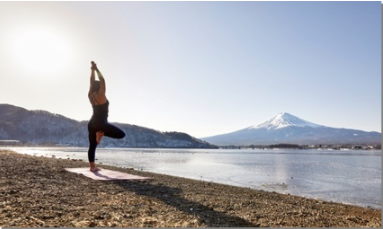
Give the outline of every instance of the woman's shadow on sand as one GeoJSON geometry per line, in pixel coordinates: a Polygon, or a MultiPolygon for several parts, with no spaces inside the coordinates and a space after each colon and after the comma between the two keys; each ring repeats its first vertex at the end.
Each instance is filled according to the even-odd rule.
{"type": "Polygon", "coordinates": [[[136,193],[136,194],[158,199],[168,205],[175,207],[181,211],[188,214],[192,214],[196,216],[200,219],[200,222],[205,224],[210,227],[239,227],[237,226],[246,227],[255,227],[255,225],[239,217],[226,215],[225,213],[219,212],[212,209],[200,203],[194,201],[188,200],[180,196],[182,190],[178,188],[170,187],[158,184],[154,185],[147,182],[123,181],[112,181],[115,183],[124,188],[125,190],[136,193]]]}

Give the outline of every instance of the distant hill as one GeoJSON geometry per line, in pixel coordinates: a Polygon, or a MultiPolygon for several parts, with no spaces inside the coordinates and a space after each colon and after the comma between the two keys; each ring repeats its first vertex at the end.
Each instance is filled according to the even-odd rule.
{"type": "Polygon", "coordinates": [[[204,140],[217,145],[267,145],[284,143],[297,144],[302,144],[306,145],[311,144],[380,144],[382,136],[380,132],[367,132],[359,130],[340,128],[333,128],[320,125],[309,122],[287,113],[281,113],[272,117],[259,125],[254,125],[240,130],[225,134],[202,138],[204,140]]]}
{"type": "MultiPolygon", "coordinates": [[[[6,104],[0,104],[0,140],[17,140],[24,142],[39,144],[52,144],[74,146],[80,146],[84,147],[88,146],[88,136],[87,127],[88,121],[78,121],[70,119],[58,114],[53,114],[49,112],[40,110],[27,110],[23,108],[6,104]]],[[[185,133],[175,132],[161,132],[151,129],[134,125],[118,123],[112,123],[124,131],[127,136],[123,139],[112,139],[107,137],[103,138],[99,147],[134,147],[157,148],[217,148],[209,143],[193,137],[185,133]]]]}

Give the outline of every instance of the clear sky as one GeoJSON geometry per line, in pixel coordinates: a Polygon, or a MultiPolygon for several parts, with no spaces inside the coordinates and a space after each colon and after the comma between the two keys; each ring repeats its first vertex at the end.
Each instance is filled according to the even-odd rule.
{"type": "Polygon", "coordinates": [[[110,102],[109,121],[133,124],[163,131],[181,131],[196,137],[203,137],[231,132],[260,123],[280,112],[287,112],[311,122],[332,127],[340,127],[381,132],[381,2],[371,2],[0,2],[0,103],[11,104],[33,110],[38,109],[60,114],[76,120],[87,120],[91,117],[92,109],[87,97],[90,73],[90,61],[94,60],[105,77],[107,86],[107,97],[110,102]]]}

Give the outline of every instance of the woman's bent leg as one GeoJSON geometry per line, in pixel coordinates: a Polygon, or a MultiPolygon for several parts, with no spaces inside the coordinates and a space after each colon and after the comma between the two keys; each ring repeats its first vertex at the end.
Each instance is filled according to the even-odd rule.
{"type": "Polygon", "coordinates": [[[103,127],[102,131],[104,132],[104,136],[120,139],[125,137],[125,135],[124,131],[123,131],[117,127],[108,123],[106,123],[103,127]]]}
{"type": "Polygon", "coordinates": [[[100,143],[103,136],[104,136],[104,132],[100,131],[97,131],[96,134],[96,141],[98,145],[100,143]]]}

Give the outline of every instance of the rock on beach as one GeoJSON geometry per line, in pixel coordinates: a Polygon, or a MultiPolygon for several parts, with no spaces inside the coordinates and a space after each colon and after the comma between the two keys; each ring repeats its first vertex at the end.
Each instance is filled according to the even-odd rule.
{"type": "Polygon", "coordinates": [[[154,177],[153,181],[98,181],[92,180],[82,175],[67,172],[64,168],[87,167],[89,163],[64,159],[39,157],[19,154],[8,150],[0,150],[0,227],[234,227],[377,227],[381,228],[381,210],[348,205],[305,198],[295,196],[262,191],[176,177],[104,165],[100,167],[130,173],[136,175],[154,177]]]}

